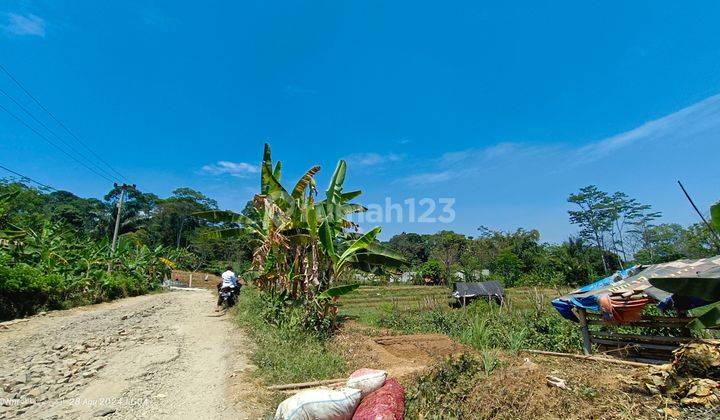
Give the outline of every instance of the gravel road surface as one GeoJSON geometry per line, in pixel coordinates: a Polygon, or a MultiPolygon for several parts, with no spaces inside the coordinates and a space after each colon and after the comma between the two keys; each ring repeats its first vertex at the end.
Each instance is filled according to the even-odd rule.
{"type": "Polygon", "coordinates": [[[250,392],[255,385],[242,383],[249,368],[246,357],[247,341],[227,316],[213,312],[215,298],[211,292],[204,290],[191,291],[183,290],[143,296],[36,316],[27,321],[0,328],[0,419],[20,417],[46,419],[75,418],[114,418],[232,419],[257,418],[258,407],[250,407],[235,391],[245,388],[250,392]]]}

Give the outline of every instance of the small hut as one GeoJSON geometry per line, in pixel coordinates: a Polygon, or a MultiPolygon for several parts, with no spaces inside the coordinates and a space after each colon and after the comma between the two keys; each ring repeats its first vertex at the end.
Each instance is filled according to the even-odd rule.
{"type": "Polygon", "coordinates": [[[496,301],[499,304],[503,304],[505,297],[504,290],[501,284],[496,281],[488,281],[486,282],[456,282],[454,288],[452,295],[455,298],[458,305],[463,306],[479,298],[483,298],[496,301]]]}
{"type": "Polygon", "coordinates": [[[644,266],[637,266],[621,271],[553,300],[552,304],[564,318],[578,323],[581,328],[584,354],[591,354],[595,345],[603,352],[610,352],[643,362],[663,362],[669,359],[672,351],[682,343],[693,340],[688,326],[695,318],[689,315],[689,310],[712,303],[691,292],[684,294],[669,292],[673,287],[656,288],[662,279],[662,284],[685,282],[714,282],[720,278],[720,255],[715,257],[693,260],[679,260],[667,263],[644,266]],[[648,305],[657,306],[657,311],[646,310],[648,305]]]}

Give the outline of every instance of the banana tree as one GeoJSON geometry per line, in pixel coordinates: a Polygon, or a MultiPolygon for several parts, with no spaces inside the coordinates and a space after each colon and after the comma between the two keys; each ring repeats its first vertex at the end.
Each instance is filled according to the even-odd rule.
{"type": "Polygon", "coordinates": [[[364,206],[351,202],[360,195],[361,191],[344,192],[343,188],[347,169],[346,161],[339,161],[331,177],[324,199],[318,200],[315,176],[320,170],[320,166],[313,166],[304,173],[290,190],[282,185],[282,163],[272,161],[270,146],[265,144],[261,166],[260,193],[252,199],[252,211],[248,214],[241,214],[228,211],[212,211],[195,214],[217,224],[219,229],[212,234],[219,238],[235,236],[242,232],[250,233],[256,243],[253,266],[259,273],[259,284],[271,290],[279,288],[294,298],[312,299],[331,287],[338,277],[352,270],[377,271],[396,269],[406,262],[401,256],[380,245],[376,238],[380,231],[379,226],[364,234],[357,234],[359,227],[348,219],[351,214],[366,211],[364,206]]]}

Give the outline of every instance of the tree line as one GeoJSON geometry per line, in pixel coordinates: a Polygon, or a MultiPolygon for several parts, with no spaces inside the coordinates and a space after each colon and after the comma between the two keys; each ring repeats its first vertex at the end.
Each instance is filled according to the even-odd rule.
{"type": "MultiPolygon", "coordinates": [[[[206,234],[215,225],[194,215],[198,212],[217,210],[219,206],[215,200],[194,189],[183,187],[175,189],[167,198],[161,198],[155,194],[143,192],[136,188],[127,188],[124,200],[119,231],[120,237],[154,248],[160,246],[191,251],[182,262],[188,269],[205,269],[217,272],[226,263],[249,264],[253,251],[247,239],[242,236],[221,241],[206,234]]],[[[34,231],[41,229],[43,225],[51,224],[72,232],[81,237],[100,242],[112,238],[117,212],[117,202],[122,191],[119,186],[114,187],[101,199],[79,197],[69,191],[53,191],[28,186],[21,182],[0,179],[0,193],[17,193],[5,218],[34,231]]]]}
{"type": "MultiPolygon", "coordinates": [[[[702,223],[683,226],[672,223],[658,223],[661,213],[621,192],[607,193],[594,186],[587,186],[568,196],[569,221],[579,227],[578,233],[559,244],[542,242],[539,230],[530,228],[505,231],[479,226],[475,235],[466,235],[447,230],[432,234],[404,233],[394,236],[386,243],[388,247],[403,254],[408,262],[408,271],[436,282],[447,283],[463,278],[469,281],[497,279],[507,286],[522,285],[578,285],[634,264],[652,264],[683,258],[699,258],[719,253],[711,234],[702,223]]],[[[221,271],[224,264],[233,263],[240,272],[251,265],[254,251],[251,234],[240,232],[231,238],[218,238],[208,233],[222,226],[197,216],[197,213],[218,210],[217,201],[192,188],[178,188],[165,198],[133,188],[128,190],[121,220],[120,235],[123,240],[145,245],[149,248],[164,247],[187,251],[179,262],[185,268],[194,270],[221,271]]],[[[12,180],[1,180],[0,194],[12,192],[17,193],[10,210],[2,217],[36,232],[49,224],[83,238],[98,242],[109,240],[112,235],[120,190],[117,186],[100,199],[79,197],[67,191],[51,191],[30,187],[12,180]]],[[[250,201],[242,214],[250,214],[254,206],[250,201]]]]}
{"type": "Polygon", "coordinates": [[[541,242],[539,230],[533,229],[520,229],[510,232],[494,230],[481,225],[476,236],[468,236],[451,231],[441,231],[434,234],[400,233],[388,241],[388,246],[405,255],[418,279],[424,278],[435,282],[446,283],[462,279],[467,281],[498,280],[507,286],[526,285],[579,285],[635,264],[655,264],[683,258],[700,258],[716,255],[719,251],[710,231],[702,222],[683,227],[678,224],[656,223],[662,214],[622,192],[607,193],[594,186],[587,186],[568,196],[568,202],[573,206],[568,212],[570,222],[579,227],[579,233],[558,244],[541,242]]]}

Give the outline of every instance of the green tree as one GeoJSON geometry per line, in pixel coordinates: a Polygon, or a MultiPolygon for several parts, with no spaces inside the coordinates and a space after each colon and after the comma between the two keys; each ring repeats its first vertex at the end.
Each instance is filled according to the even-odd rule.
{"type": "Polygon", "coordinates": [[[460,257],[467,244],[467,238],[463,235],[450,231],[441,231],[428,237],[428,244],[431,256],[442,263],[444,270],[444,281],[447,282],[452,279],[455,266],[460,260],[460,257]]]}
{"type": "Polygon", "coordinates": [[[435,259],[431,259],[421,265],[420,269],[421,275],[425,278],[429,278],[435,283],[445,282],[444,274],[445,272],[444,268],[441,262],[435,259]]]}
{"type": "Polygon", "coordinates": [[[580,210],[569,210],[570,223],[580,225],[580,235],[582,238],[593,242],[602,253],[602,260],[605,274],[609,273],[609,266],[606,258],[606,254],[608,250],[606,243],[606,235],[611,232],[616,212],[610,196],[593,185],[582,187],[578,193],[571,194],[568,199],[568,202],[575,204],[580,210]]]}
{"type": "Polygon", "coordinates": [[[686,237],[686,230],[678,224],[660,224],[660,225],[647,227],[643,234],[647,245],[635,253],[635,260],[642,264],[654,264],[672,261],[678,259],[685,257],[683,242],[686,237]]]}
{"type": "Polygon", "coordinates": [[[387,246],[392,249],[404,255],[410,265],[416,266],[425,262],[428,260],[428,251],[426,241],[422,235],[415,233],[406,233],[404,232],[394,236],[388,241],[387,246]]]}
{"type": "Polygon", "coordinates": [[[257,275],[256,284],[273,295],[285,296],[302,305],[306,310],[303,322],[307,328],[318,330],[334,326],[337,308],[331,298],[351,289],[333,287],[333,283],[344,274],[357,270],[375,273],[405,265],[402,256],[382,246],[376,239],[381,229],[377,227],[363,234],[357,233],[357,226],[348,219],[350,214],[365,211],[364,207],[350,201],[361,195],[360,191],[344,191],[344,185],[347,166],[345,161],[339,161],[331,177],[324,199],[318,200],[314,175],[321,170],[319,166],[311,167],[289,191],[282,184],[282,166],[280,162],[272,163],[270,147],[266,144],[264,149],[260,181],[260,193],[252,199],[253,206],[244,214],[226,211],[206,211],[195,214],[214,223],[240,224],[217,231],[218,238],[235,237],[246,232],[254,238],[253,267],[257,275]]]}
{"type": "MultiPolygon", "coordinates": [[[[123,204],[119,234],[123,234],[133,232],[145,227],[154,215],[159,198],[156,194],[142,192],[135,187],[131,187],[126,190],[123,204]]],[[[118,209],[117,204],[122,190],[120,186],[116,186],[104,196],[104,200],[108,203],[109,211],[101,215],[102,219],[98,226],[98,236],[103,237],[110,237],[114,229],[114,225],[118,209]]]]}
{"type": "Polygon", "coordinates": [[[201,193],[189,188],[177,188],[169,198],[156,200],[152,216],[145,225],[150,244],[180,247],[188,246],[196,234],[197,229],[208,226],[207,220],[194,216],[194,213],[206,211],[217,210],[217,202],[201,193]]]}
{"type": "Polygon", "coordinates": [[[509,287],[513,286],[525,268],[523,261],[510,249],[506,247],[506,249],[501,250],[494,264],[494,271],[502,277],[505,285],[509,287]]]}

